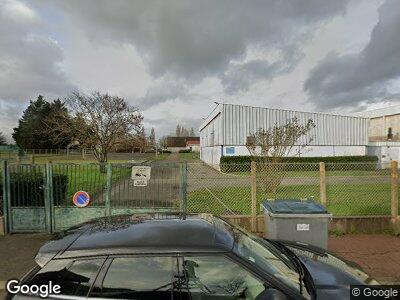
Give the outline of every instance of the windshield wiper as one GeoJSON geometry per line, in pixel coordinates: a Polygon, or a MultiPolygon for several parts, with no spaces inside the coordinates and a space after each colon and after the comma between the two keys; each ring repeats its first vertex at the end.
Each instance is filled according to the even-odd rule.
{"type": "Polygon", "coordinates": [[[306,284],[306,287],[310,290],[314,298],[316,295],[315,288],[313,280],[311,276],[306,268],[297,255],[291,250],[283,244],[277,241],[270,240],[266,241],[270,243],[285,254],[295,267],[297,271],[299,274],[299,279],[300,293],[304,292],[303,291],[303,279],[306,284]]]}

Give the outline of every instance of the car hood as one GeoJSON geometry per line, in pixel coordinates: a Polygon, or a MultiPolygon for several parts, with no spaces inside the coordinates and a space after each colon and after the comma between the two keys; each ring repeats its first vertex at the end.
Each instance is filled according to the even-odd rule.
{"type": "Polygon", "coordinates": [[[285,241],[279,241],[290,249],[298,256],[305,266],[313,279],[316,289],[317,296],[321,297],[323,299],[345,299],[350,298],[350,285],[378,285],[379,283],[364,272],[360,266],[353,262],[348,261],[335,255],[328,251],[317,247],[302,243],[285,241]]]}

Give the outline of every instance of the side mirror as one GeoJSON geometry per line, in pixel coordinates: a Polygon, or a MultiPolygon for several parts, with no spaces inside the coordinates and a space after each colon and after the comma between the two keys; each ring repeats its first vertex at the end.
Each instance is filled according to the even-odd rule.
{"type": "Polygon", "coordinates": [[[269,288],[265,290],[256,297],[255,300],[287,300],[288,298],[284,293],[277,289],[271,288],[269,288]]]}

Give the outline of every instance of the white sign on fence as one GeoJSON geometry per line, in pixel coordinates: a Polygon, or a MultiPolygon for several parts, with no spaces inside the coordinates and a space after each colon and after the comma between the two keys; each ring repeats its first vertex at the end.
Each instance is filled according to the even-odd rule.
{"type": "Polygon", "coordinates": [[[148,180],[138,179],[140,180],[134,180],[133,182],[135,187],[136,186],[140,187],[147,186],[148,180]]]}
{"type": "Polygon", "coordinates": [[[151,167],[149,166],[133,166],[132,168],[132,172],[131,179],[134,180],[150,180],[151,172],[151,167]]]}

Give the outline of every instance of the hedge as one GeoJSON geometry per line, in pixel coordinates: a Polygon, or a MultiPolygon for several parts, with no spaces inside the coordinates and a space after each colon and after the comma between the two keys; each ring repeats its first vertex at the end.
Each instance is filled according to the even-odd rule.
{"type": "MultiPolygon", "coordinates": [[[[283,171],[319,171],[319,162],[323,162],[327,163],[326,168],[327,171],[338,170],[372,170],[376,169],[376,164],[378,161],[378,156],[332,156],[328,157],[282,157],[281,160],[284,164],[279,169],[283,171]],[[302,164],[300,168],[298,164],[302,164]]],[[[250,164],[253,159],[253,156],[223,156],[220,160],[221,172],[237,172],[239,171],[250,172],[250,164]]]]}
{"type": "MultiPolygon", "coordinates": [[[[10,174],[11,204],[12,206],[25,207],[32,207],[44,206],[44,199],[45,191],[44,189],[45,181],[42,173],[31,173],[19,172],[10,174]]],[[[66,197],[68,186],[68,176],[61,174],[53,174],[53,194],[54,204],[57,205],[64,202],[66,197]]],[[[0,179],[0,195],[2,195],[3,189],[1,178],[0,179]]]]}
{"type": "Polygon", "coordinates": [[[193,151],[190,149],[183,149],[178,151],[180,152],[178,153],[190,153],[193,151]]]}

